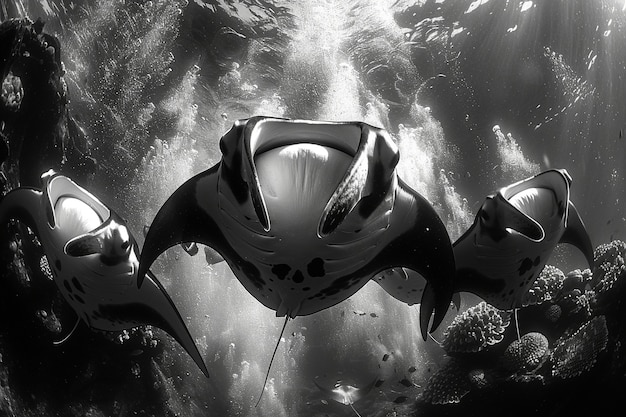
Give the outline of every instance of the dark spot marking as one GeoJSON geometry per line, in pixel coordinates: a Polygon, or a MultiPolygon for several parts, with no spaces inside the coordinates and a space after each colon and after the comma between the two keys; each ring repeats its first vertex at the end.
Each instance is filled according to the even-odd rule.
{"type": "Polygon", "coordinates": [[[75,297],[76,301],[82,304],[85,304],[85,301],[80,296],[76,294],[75,297]]]}
{"type": "Polygon", "coordinates": [[[307,270],[308,274],[312,277],[323,277],[325,274],[324,264],[324,260],[318,257],[312,260],[307,266],[307,270]]]}
{"type": "Polygon", "coordinates": [[[304,277],[301,271],[299,270],[297,270],[294,274],[292,278],[293,280],[293,282],[298,283],[298,284],[303,282],[304,281],[304,277]]]}
{"type": "Polygon", "coordinates": [[[72,282],[75,288],[80,292],[84,294],[85,292],[82,286],[76,277],[73,277],[72,280],[72,282]]]}
{"type": "Polygon", "coordinates": [[[273,266],[271,270],[276,276],[280,281],[284,280],[289,272],[290,272],[291,268],[289,265],[285,264],[278,264],[273,266]]]}
{"type": "Polygon", "coordinates": [[[397,288],[398,290],[402,290],[403,288],[403,286],[398,286],[397,288]]]}
{"type": "Polygon", "coordinates": [[[302,290],[304,291],[308,291],[312,288],[308,287],[303,287],[302,290]]]}
{"type": "Polygon", "coordinates": [[[527,272],[531,269],[533,265],[533,261],[529,258],[527,256],[520,264],[518,271],[519,276],[521,276],[527,272]]]}
{"type": "Polygon", "coordinates": [[[70,285],[68,281],[64,279],[63,284],[66,290],[70,293],[74,292],[73,291],[73,290],[70,285]]]}
{"type": "Polygon", "coordinates": [[[55,268],[59,271],[63,270],[62,269],[62,266],[61,261],[57,259],[55,262],[55,268]]]}

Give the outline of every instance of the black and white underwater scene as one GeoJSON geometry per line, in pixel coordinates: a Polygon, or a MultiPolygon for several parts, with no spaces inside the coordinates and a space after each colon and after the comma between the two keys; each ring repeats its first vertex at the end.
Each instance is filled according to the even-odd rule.
{"type": "Polygon", "coordinates": [[[625,405],[626,360],[626,1],[616,0],[0,0],[0,416],[241,416],[394,416],[542,416],[601,415],[625,405]]]}

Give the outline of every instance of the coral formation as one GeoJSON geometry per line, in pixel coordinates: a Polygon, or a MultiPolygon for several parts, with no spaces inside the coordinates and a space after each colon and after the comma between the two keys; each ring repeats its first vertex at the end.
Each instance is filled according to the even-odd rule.
{"type": "Polygon", "coordinates": [[[553,300],[562,288],[566,277],[561,270],[551,265],[546,265],[543,269],[531,288],[529,290],[524,297],[522,304],[524,306],[536,305],[541,304],[546,301],[553,300]]]}
{"type": "Polygon", "coordinates": [[[547,338],[542,333],[536,332],[532,332],[524,335],[518,340],[513,341],[506,349],[501,359],[503,367],[508,370],[515,373],[526,373],[534,371],[542,365],[547,358],[549,353],[549,343],[547,338]]]}
{"type": "Polygon", "coordinates": [[[611,290],[621,277],[623,277],[626,271],[626,267],[624,259],[626,252],[626,243],[620,240],[616,240],[609,243],[598,246],[595,251],[594,256],[594,268],[592,282],[593,288],[599,295],[611,290]]]}
{"type": "Polygon", "coordinates": [[[460,360],[451,357],[436,373],[431,376],[423,393],[423,400],[432,404],[442,404],[459,403],[464,395],[470,392],[472,385],[467,369],[460,360]]]}
{"type": "Polygon", "coordinates": [[[484,302],[482,302],[477,305],[470,308],[460,315],[456,317],[452,323],[444,332],[444,338],[442,342],[443,347],[448,354],[452,355],[456,353],[479,352],[502,341],[504,332],[510,322],[510,313],[502,311],[484,302]]]}
{"type": "Polygon", "coordinates": [[[488,415],[497,409],[484,409],[485,401],[494,401],[500,404],[515,400],[522,388],[530,397],[547,399],[571,389],[571,382],[582,385],[596,382],[595,375],[601,374],[619,386],[624,376],[623,343],[626,326],[620,324],[624,313],[621,300],[626,286],[622,285],[622,277],[626,272],[626,243],[614,241],[595,249],[594,269],[577,269],[565,274],[555,266],[546,266],[525,298],[523,306],[518,310],[519,324],[526,334],[518,339],[514,327],[509,325],[510,313],[498,310],[483,302],[458,315],[445,332],[442,346],[450,358],[428,382],[422,400],[437,416],[443,404],[460,402],[463,407],[457,410],[480,410],[488,415]],[[503,339],[509,346],[503,351],[498,348],[487,349],[503,339]]]}
{"type": "Polygon", "coordinates": [[[551,362],[553,363],[552,372],[553,376],[565,379],[576,377],[592,369],[596,362],[600,353],[606,349],[608,338],[608,332],[605,316],[598,316],[583,325],[572,335],[559,341],[556,346],[551,356],[551,362]]]}

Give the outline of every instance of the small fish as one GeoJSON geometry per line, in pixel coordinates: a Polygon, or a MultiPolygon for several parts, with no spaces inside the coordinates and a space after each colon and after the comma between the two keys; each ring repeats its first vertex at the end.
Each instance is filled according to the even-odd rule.
{"type": "Polygon", "coordinates": [[[389,359],[390,355],[388,354],[384,354],[382,358],[382,361],[385,362],[389,359]]]}
{"type": "Polygon", "coordinates": [[[407,396],[399,396],[393,400],[393,403],[400,404],[405,402],[409,399],[408,398],[407,396]]]}
{"type": "Polygon", "coordinates": [[[414,366],[412,366],[408,368],[408,371],[409,373],[413,373],[418,369],[414,366]]]}
{"type": "Polygon", "coordinates": [[[556,245],[561,242],[573,244],[582,252],[591,268],[593,264],[593,248],[583,223],[574,205],[570,200],[570,187],[572,180],[566,170],[548,170],[535,176],[500,189],[495,195],[487,197],[479,211],[473,224],[454,244],[457,271],[456,290],[472,292],[499,309],[508,310],[521,307],[523,298],[545,265],[556,245]]]}
{"type": "Polygon", "coordinates": [[[379,316],[375,313],[370,313],[370,317],[375,318],[376,318],[379,316]]]}

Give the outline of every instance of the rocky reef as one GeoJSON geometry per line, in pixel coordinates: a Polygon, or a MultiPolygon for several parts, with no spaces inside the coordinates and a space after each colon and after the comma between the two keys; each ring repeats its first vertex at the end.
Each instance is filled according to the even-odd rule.
{"type": "Polygon", "coordinates": [[[616,240],[595,249],[593,270],[575,270],[565,274],[554,266],[547,265],[527,295],[523,307],[517,311],[518,335],[512,314],[497,309],[483,302],[460,313],[445,331],[442,346],[446,353],[444,363],[429,380],[418,400],[416,415],[458,416],[479,415],[561,415],[607,411],[620,402],[618,393],[623,386],[626,367],[624,345],[626,329],[623,323],[626,270],[624,263],[626,243],[616,240]],[[590,400],[574,401],[578,398],[590,400]]]}

